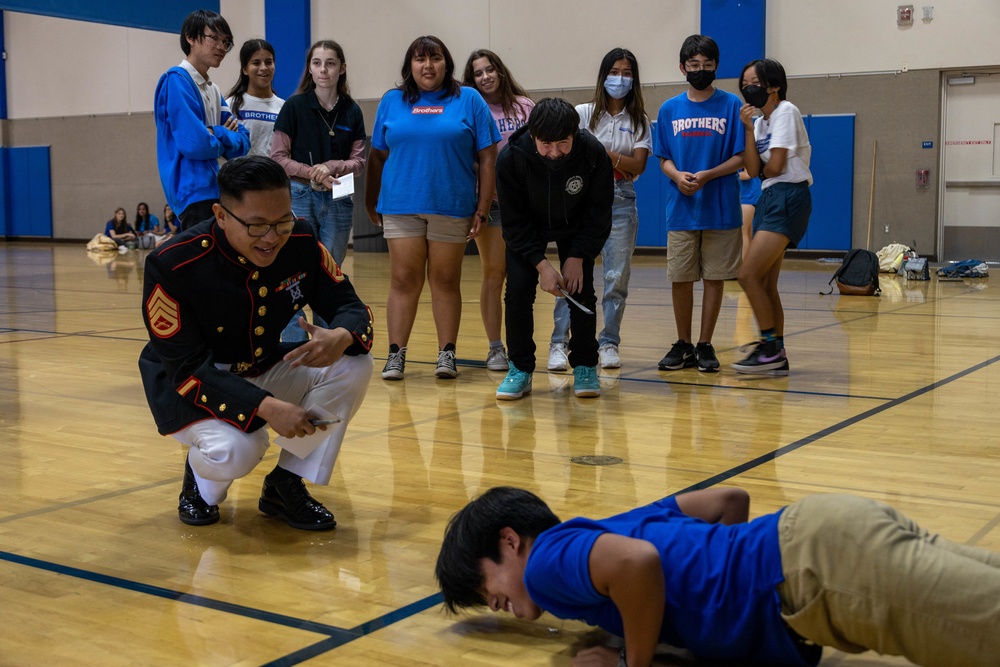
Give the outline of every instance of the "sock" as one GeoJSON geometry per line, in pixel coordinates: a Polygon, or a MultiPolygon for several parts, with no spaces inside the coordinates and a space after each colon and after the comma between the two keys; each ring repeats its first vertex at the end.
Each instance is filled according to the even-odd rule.
{"type": "Polygon", "coordinates": [[[770,328],[761,330],[761,338],[762,342],[776,342],[777,338],[774,327],[770,328]]]}
{"type": "Polygon", "coordinates": [[[443,351],[449,351],[454,352],[456,348],[454,343],[449,343],[444,346],[443,351]]]}
{"type": "Polygon", "coordinates": [[[503,344],[502,340],[498,339],[496,340],[490,340],[489,342],[489,346],[491,350],[495,348],[502,348],[503,344]]]}
{"type": "Polygon", "coordinates": [[[279,482],[288,479],[299,479],[301,478],[297,475],[277,465],[268,475],[268,478],[273,482],[279,482]]]}
{"type": "Polygon", "coordinates": [[[778,345],[778,349],[783,349],[785,348],[784,341],[784,336],[777,336],[776,338],[778,345]]]}
{"type": "Polygon", "coordinates": [[[397,344],[393,343],[389,345],[389,352],[393,354],[400,352],[400,348],[397,344]]]}

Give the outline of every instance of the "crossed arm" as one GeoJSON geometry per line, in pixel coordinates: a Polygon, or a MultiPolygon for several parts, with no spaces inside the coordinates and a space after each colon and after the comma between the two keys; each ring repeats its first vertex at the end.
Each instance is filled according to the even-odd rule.
{"type": "MultiPolygon", "coordinates": [[[[653,659],[663,620],[665,593],[662,565],[657,548],[649,542],[605,532],[596,540],[589,557],[590,577],[595,588],[600,594],[610,597],[621,614],[625,633],[626,660],[629,667],[647,667],[653,659]]],[[[712,523],[732,524],[746,522],[749,514],[749,494],[741,489],[721,488],[696,491],[677,496],[677,502],[683,514],[712,523]]],[[[618,667],[618,652],[606,647],[595,647],[579,652],[573,661],[574,667],[618,667]]]]}

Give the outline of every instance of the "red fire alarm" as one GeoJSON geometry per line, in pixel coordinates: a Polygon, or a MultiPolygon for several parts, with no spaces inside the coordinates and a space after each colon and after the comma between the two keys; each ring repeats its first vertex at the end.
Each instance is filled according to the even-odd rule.
{"type": "Polygon", "coordinates": [[[897,9],[897,24],[901,26],[913,24],[913,5],[900,5],[897,9]]]}

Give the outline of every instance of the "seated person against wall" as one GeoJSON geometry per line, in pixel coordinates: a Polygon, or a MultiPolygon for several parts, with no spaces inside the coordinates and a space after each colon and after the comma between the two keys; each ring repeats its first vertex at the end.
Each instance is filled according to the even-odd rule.
{"type": "Polygon", "coordinates": [[[166,241],[172,238],[181,231],[181,223],[174,213],[169,204],[164,206],[163,218],[163,228],[165,234],[163,238],[156,241],[157,247],[166,241]]]}
{"type": "Polygon", "coordinates": [[[107,221],[104,233],[117,242],[119,246],[124,245],[130,242],[135,242],[137,237],[134,229],[127,221],[127,215],[125,209],[120,207],[116,209],[113,219],[107,221]]]}
{"type": "Polygon", "coordinates": [[[137,207],[134,225],[135,232],[137,237],[137,246],[141,248],[151,248],[161,242],[165,238],[165,234],[159,220],[154,216],[150,214],[148,206],[145,202],[140,202],[137,207]]]}

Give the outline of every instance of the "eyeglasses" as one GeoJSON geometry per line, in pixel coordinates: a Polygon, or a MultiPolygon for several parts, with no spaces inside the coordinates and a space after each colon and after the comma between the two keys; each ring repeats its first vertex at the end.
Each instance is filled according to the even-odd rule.
{"type": "Polygon", "coordinates": [[[211,41],[212,43],[221,45],[227,54],[229,52],[233,49],[234,45],[233,41],[226,40],[214,34],[204,33],[203,36],[211,41]]]}
{"type": "Polygon", "coordinates": [[[248,235],[252,237],[264,237],[273,229],[277,235],[286,235],[290,234],[294,227],[296,220],[293,213],[293,219],[271,224],[265,223],[248,223],[237,216],[230,210],[220,203],[220,207],[236,220],[247,228],[248,235]]]}
{"type": "Polygon", "coordinates": [[[716,71],[716,65],[705,66],[693,65],[689,64],[685,64],[685,71],[690,72],[705,71],[712,72],[716,71]]]}

